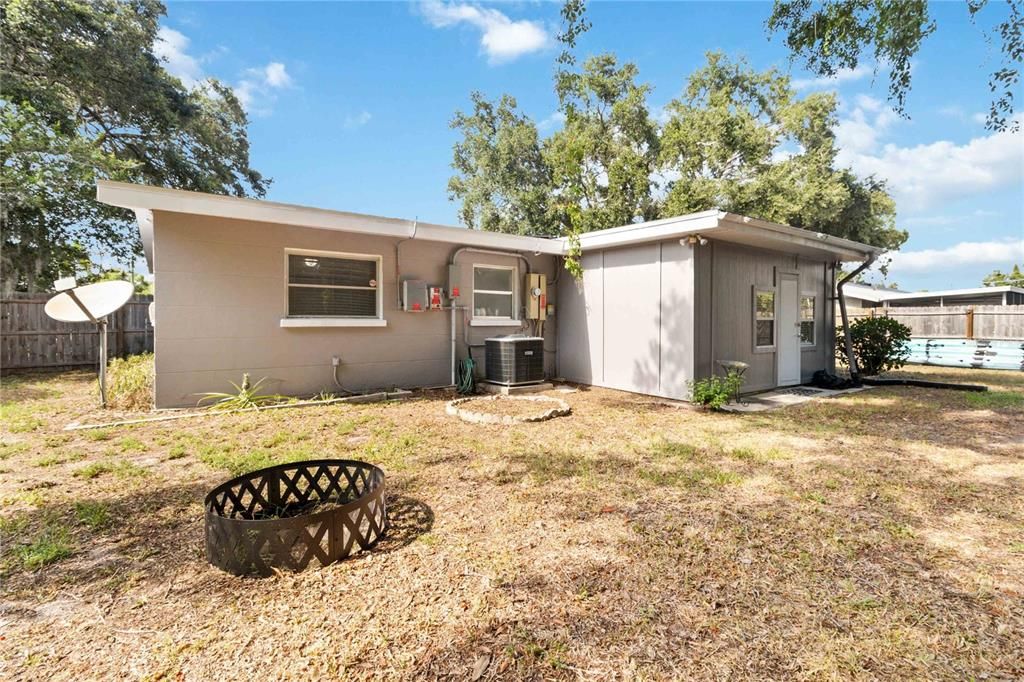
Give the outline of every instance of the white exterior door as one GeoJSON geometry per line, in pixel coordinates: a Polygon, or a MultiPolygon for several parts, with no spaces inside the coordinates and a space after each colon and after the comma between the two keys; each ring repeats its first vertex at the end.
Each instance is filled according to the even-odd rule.
{"type": "Polygon", "coordinates": [[[780,277],[778,311],[777,382],[780,386],[798,385],[801,380],[801,356],[799,332],[799,295],[798,279],[794,276],[785,274],[780,277]]]}

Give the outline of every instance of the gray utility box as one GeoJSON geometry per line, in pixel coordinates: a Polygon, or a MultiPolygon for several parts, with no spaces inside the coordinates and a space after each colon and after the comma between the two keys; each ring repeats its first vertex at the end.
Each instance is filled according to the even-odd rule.
{"type": "Polygon", "coordinates": [[[542,382],[544,378],[544,341],[542,337],[506,336],[485,339],[485,375],[488,382],[509,386],[542,382]]]}
{"type": "Polygon", "coordinates": [[[420,312],[429,310],[429,295],[427,283],[423,280],[411,279],[407,279],[402,281],[402,293],[403,311],[409,311],[420,312]]]}

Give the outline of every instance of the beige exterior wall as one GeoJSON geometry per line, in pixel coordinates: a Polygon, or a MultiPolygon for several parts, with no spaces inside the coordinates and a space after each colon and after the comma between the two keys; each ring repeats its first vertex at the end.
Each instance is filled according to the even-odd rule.
{"type": "MultiPolygon", "coordinates": [[[[156,407],[195,405],[199,392],[232,390],[228,381],[239,382],[244,371],[255,381],[266,376],[265,391],[290,395],[310,395],[322,390],[335,391],[330,357],[341,357],[341,382],[349,389],[434,386],[450,384],[450,311],[404,312],[399,307],[395,249],[398,239],[317,229],[161,212],[154,212],[154,270],[156,281],[156,407]],[[382,256],[380,289],[386,327],[281,328],[286,298],[285,248],[382,256]]],[[[420,279],[447,289],[448,263],[457,246],[413,239],[401,245],[401,279],[420,279]]],[[[487,337],[521,331],[521,326],[468,327],[468,312],[456,311],[457,360],[467,357],[468,344],[482,344],[487,337]]],[[[458,258],[462,286],[471,288],[473,264],[516,265],[521,282],[526,272],[517,257],[464,253],[458,258]]],[[[533,270],[554,277],[556,264],[554,256],[528,256],[533,270]]],[[[555,326],[552,319],[545,327],[548,349],[555,349],[555,326]]],[[[547,373],[554,375],[554,353],[545,353],[547,373]]],[[[472,349],[483,376],[483,347],[472,349]]],[[[555,287],[549,286],[549,302],[555,303],[555,287]]]]}
{"type": "MultiPolygon", "coordinates": [[[[832,274],[830,264],[792,254],[751,248],[719,241],[711,240],[708,245],[698,248],[695,280],[697,308],[695,312],[696,342],[695,373],[699,378],[720,372],[717,362],[721,360],[737,360],[751,364],[745,376],[744,391],[753,391],[771,388],[777,385],[776,351],[754,350],[753,329],[753,286],[776,289],[780,273],[795,273],[798,277],[798,294],[815,296],[816,342],[813,347],[801,348],[801,379],[806,382],[818,369],[831,369],[835,366],[832,351],[834,344],[834,308],[831,298],[832,274]]],[[[775,319],[778,326],[778,299],[775,319]]]]}

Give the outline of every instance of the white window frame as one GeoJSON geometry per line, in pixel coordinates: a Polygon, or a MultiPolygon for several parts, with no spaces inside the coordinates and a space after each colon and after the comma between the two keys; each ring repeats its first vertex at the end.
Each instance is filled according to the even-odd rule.
{"type": "Polygon", "coordinates": [[[752,327],[752,344],[754,353],[768,353],[773,352],[777,349],[778,327],[778,293],[776,287],[772,286],[764,286],[754,285],[752,288],[752,297],[751,301],[752,307],[751,313],[752,327]],[[757,301],[758,294],[771,294],[773,302],[772,320],[772,344],[763,346],[758,345],[757,336],[757,324],[758,320],[757,301]]]}
{"type": "Polygon", "coordinates": [[[798,322],[802,332],[802,325],[806,322],[812,322],[812,339],[810,343],[803,341],[802,334],[801,335],[800,345],[802,350],[814,350],[817,346],[817,316],[818,318],[817,294],[813,292],[804,292],[800,294],[800,304],[798,307],[798,322]],[[808,298],[812,299],[812,318],[808,319],[803,318],[803,301],[808,298]]]}
{"type": "Polygon", "coordinates": [[[518,266],[498,265],[483,263],[473,263],[471,273],[472,283],[471,288],[470,309],[472,313],[471,326],[513,326],[520,323],[519,314],[519,283],[518,266]],[[492,290],[480,290],[476,289],[475,273],[477,269],[485,269],[507,271],[512,273],[511,283],[512,317],[498,316],[485,316],[476,314],[475,297],[477,293],[486,294],[498,294],[503,295],[507,292],[492,290]]]}
{"type": "Polygon", "coordinates": [[[279,323],[281,327],[374,327],[387,326],[383,315],[384,287],[382,274],[382,256],[378,254],[363,254],[315,250],[296,248],[285,248],[283,256],[284,264],[283,290],[284,294],[284,316],[279,323]],[[289,308],[289,291],[291,287],[373,290],[376,294],[376,316],[309,316],[291,315],[289,308]],[[376,287],[363,287],[346,285],[290,284],[289,257],[293,255],[367,261],[375,262],[376,269],[376,287]]]}

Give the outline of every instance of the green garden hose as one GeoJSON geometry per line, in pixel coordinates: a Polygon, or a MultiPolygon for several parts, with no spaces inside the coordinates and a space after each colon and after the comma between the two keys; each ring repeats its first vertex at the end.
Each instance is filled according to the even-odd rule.
{"type": "Polygon", "coordinates": [[[456,388],[458,393],[464,395],[473,393],[475,388],[474,375],[475,361],[470,357],[466,357],[458,367],[456,388]]]}

